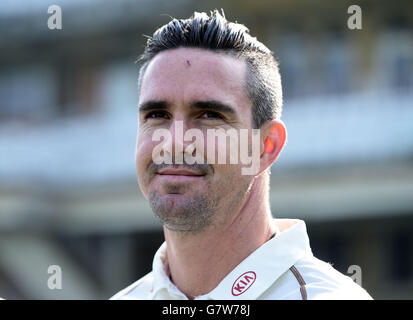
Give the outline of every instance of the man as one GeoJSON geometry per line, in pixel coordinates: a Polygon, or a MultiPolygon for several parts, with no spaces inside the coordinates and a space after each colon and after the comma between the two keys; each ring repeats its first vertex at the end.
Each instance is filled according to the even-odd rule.
{"type": "Polygon", "coordinates": [[[286,141],[286,128],[280,119],[282,103],[281,81],[278,66],[270,50],[251,36],[243,25],[228,22],[222,14],[214,10],[209,17],[206,13],[194,13],[191,18],[183,20],[175,19],[155,32],[148,42],[142,58],[144,62],[139,77],[139,125],[136,149],[136,163],[139,186],[155,214],[162,222],[166,241],[156,253],[153,262],[153,271],[117,294],[111,299],[372,299],[369,295],[349,278],[312,255],[304,221],[291,219],[273,219],[269,203],[270,166],[278,157],[286,141]],[[248,145],[249,151],[258,150],[256,170],[251,174],[242,174],[246,161],[230,162],[227,155],[224,162],[200,161],[189,163],[192,155],[198,153],[198,160],[207,160],[208,148],[215,147],[213,155],[228,148],[215,138],[207,140],[207,130],[231,130],[238,132],[248,129],[247,139],[241,139],[240,149],[248,145]],[[196,139],[182,139],[182,134],[191,130],[200,132],[196,139]],[[160,130],[166,131],[163,141],[159,137],[160,130]]]}

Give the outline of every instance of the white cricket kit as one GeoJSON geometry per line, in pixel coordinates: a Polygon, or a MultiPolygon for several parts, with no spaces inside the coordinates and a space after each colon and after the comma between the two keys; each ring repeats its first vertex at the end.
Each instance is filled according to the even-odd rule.
{"type": "MultiPolygon", "coordinates": [[[[275,219],[276,222],[288,227],[284,230],[278,230],[275,236],[253,252],[220,282],[216,288],[204,295],[196,297],[195,300],[247,300],[251,299],[278,300],[335,299],[373,299],[369,294],[349,277],[337,271],[329,264],[314,257],[311,250],[304,221],[295,219],[275,219]]],[[[169,270],[166,254],[166,243],[164,243],[155,254],[153,265],[153,271],[110,298],[116,300],[137,299],[185,300],[189,299],[172,283],[168,274],[169,270]]]]}

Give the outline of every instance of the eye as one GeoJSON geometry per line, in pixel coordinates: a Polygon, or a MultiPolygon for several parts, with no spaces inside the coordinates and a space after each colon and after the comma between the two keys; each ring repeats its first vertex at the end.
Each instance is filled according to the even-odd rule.
{"type": "Polygon", "coordinates": [[[148,113],[147,113],[144,118],[147,119],[160,119],[165,118],[163,119],[168,119],[168,114],[166,112],[162,111],[152,111],[148,113]]]}
{"type": "Polygon", "coordinates": [[[224,119],[222,115],[216,112],[212,111],[207,111],[203,112],[200,118],[203,119],[224,119]]]}

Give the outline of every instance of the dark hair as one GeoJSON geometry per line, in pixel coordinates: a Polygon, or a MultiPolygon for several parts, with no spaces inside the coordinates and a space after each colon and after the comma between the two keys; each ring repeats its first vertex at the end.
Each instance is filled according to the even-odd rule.
{"type": "Polygon", "coordinates": [[[282,109],[282,95],[281,80],[277,63],[269,49],[255,38],[250,35],[248,28],[241,24],[228,22],[223,13],[221,14],[215,9],[209,17],[205,12],[196,12],[188,19],[174,19],[154,32],[153,36],[148,39],[144,53],[140,56],[139,60],[144,62],[139,74],[139,88],[147,66],[152,58],[161,51],[182,47],[193,47],[211,50],[221,53],[227,53],[245,61],[247,66],[246,92],[252,103],[253,127],[258,128],[267,121],[280,118],[282,109]]]}

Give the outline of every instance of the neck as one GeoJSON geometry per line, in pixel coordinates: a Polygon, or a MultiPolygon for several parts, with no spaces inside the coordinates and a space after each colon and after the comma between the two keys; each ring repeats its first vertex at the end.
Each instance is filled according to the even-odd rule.
{"type": "Polygon", "coordinates": [[[234,268],[254,251],[268,240],[274,232],[275,228],[269,205],[268,190],[269,177],[265,174],[256,178],[241,207],[232,214],[222,227],[213,226],[200,233],[182,233],[171,231],[164,226],[165,237],[167,244],[167,256],[172,280],[179,289],[191,299],[197,296],[205,294],[214,289],[234,268]]]}

